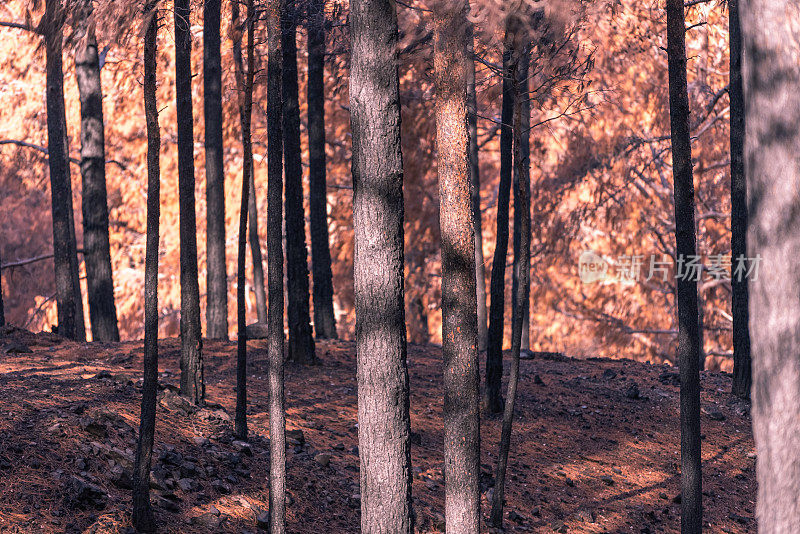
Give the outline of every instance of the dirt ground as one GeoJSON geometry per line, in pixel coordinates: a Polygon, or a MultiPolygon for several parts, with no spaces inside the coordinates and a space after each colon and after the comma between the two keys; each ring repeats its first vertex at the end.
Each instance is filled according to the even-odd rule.
{"type": "MultiPolygon", "coordinates": [[[[623,360],[557,358],[524,360],[510,457],[505,526],[507,532],[638,533],[679,533],[678,369],[623,360]]],[[[130,473],[139,413],[142,355],[142,342],[76,344],[51,335],[7,328],[0,331],[0,532],[130,532],[130,473]]],[[[161,372],[152,497],[162,532],[258,533],[267,516],[268,429],[266,388],[265,341],[249,343],[249,444],[233,441],[231,420],[235,402],[235,342],[204,342],[208,406],[201,409],[186,404],[175,393],[179,375],[179,340],[166,338],[159,343],[161,372]]],[[[318,342],[321,365],[312,367],[286,366],[288,450],[287,459],[289,502],[287,509],[288,532],[337,534],[359,532],[359,501],[355,356],[352,342],[318,342]]],[[[755,532],[755,459],[748,405],[731,399],[727,373],[703,373],[703,484],[706,532],[737,533],[755,532]]],[[[411,383],[413,490],[418,532],[443,532],[442,410],[440,348],[411,345],[408,352],[411,383]]],[[[499,419],[481,420],[483,514],[487,518],[499,435],[499,419]]]]}

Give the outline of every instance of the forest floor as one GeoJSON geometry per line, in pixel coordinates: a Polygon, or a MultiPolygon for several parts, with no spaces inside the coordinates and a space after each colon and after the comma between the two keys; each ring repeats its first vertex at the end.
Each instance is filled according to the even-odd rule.
{"type": "MultiPolygon", "coordinates": [[[[505,526],[507,532],[642,533],[679,532],[679,394],[676,368],[622,360],[557,358],[524,360],[510,457],[505,526]]],[[[130,474],[139,415],[142,355],[142,342],[77,344],[47,333],[35,334],[8,327],[0,331],[0,532],[130,532],[130,474]]],[[[198,410],[174,394],[179,378],[179,340],[160,341],[160,387],[159,398],[152,497],[162,532],[258,533],[267,513],[268,431],[265,341],[251,341],[248,384],[250,444],[233,441],[231,420],[235,402],[235,342],[204,342],[208,406],[198,410]]],[[[287,466],[290,501],[287,510],[288,532],[320,534],[356,533],[359,529],[359,499],[355,355],[352,342],[318,342],[319,366],[286,366],[286,391],[288,439],[287,466]]],[[[755,533],[755,457],[748,406],[731,398],[729,374],[702,373],[703,480],[706,532],[755,533]]],[[[418,532],[443,532],[442,419],[441,351],[438,347],[410,345],[408,353],[411,388],[413,492],[418,532]]],[[[482,418],[482,510],[487,517],[499,436],[500,419],[482,418]]]]}

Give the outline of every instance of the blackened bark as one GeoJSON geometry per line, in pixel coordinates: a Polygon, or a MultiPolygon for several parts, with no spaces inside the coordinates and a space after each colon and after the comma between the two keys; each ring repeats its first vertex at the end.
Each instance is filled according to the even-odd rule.
{"type": "Polygon", "coordinates": [[[206,0],[203,4],[203,40],[204,48],[203,71],[204,99],[206,192],[207,204],[207,282],[206,312],[207,332],[208,337],[214,339],[228,339],[227,298],[228,294],[225,249],[225,222],[223,140],[222,88],[221,77],[221,39],[220,34],[221,0],[206,0]]]}
{"type": "MultiPolygon", "coordinates": [[[[253,267],[253,281],[258,322],[264,324],[268,323],[265,285],[264,280],[263,259],[258,227],[258,213],[253,172],[252,149],[250,149],[250,161],[246,164],[250,167],[248,202],[248,239],[250,244],[253,267]]],[[[245,71],[241,45],[241,24],[239,20],[239,4],[235,1],[232,5],[232,18],[235,29],[233,41],[233,52],[236,84],[241,99],[244,95],[245,87],[245,71]]],[[[240,126],[244,128],[242,120],[240,107],[240,126]]]]}
{"type": "MultiPolygon", "coordinates": [[[[253,167],[251,128],[254,71],[254,17],[253,0],[248,0],[247,33],[248,38],[247,53],[247,72],[243,77],[241,66],[241,46],[237,31],[234,38],[235,49],[234,54],[238,56],[236,75],[239,92],[239,103],[243,152],[242,189],[238,245],[237,274],[237,397],[235,417],[235,433],[239,439],[246,440],[248,435],[246,418],[247,398],[246,380],[247,376],[247,347],[245,289],[245,277],[247,230],[250,192],[252,187],[253,167]]],[[[232,21],[238,27],[239,22],[239,4],[235,1],[232,5],[232,21]]]]}
{"type": "Polygon", "coordinates": [[[105,169],[104,124],[102,105],[102,92],[98,48],[93,24],[90,20],[92,3],[86,1],[82,6],[80,22],[81,39],[76,48],[75,57],[75,67],[81,107],[81,155],[83,234],[83,247],[86,272],[89,312],[93,341],[119,341],[110,253],[109,226],[105,169]]]}
{"type": "MultiPolygon", "coordinates": [[[[5,321],[4,308],[3,301],[2,278],[2,271],[0,268],[0,327],[5,326],[6,322],[5,321]]],[[[0,267],[2,264],[2,260],[0,257],[0,267]]]]}
{"type": "Polygon", "coordinates": [[[327,213],[326,161],[325,142],[325,96],[324,75],[325,27],[324,0],[311,0],[308,4],[308,75],[307,90],[310,194],[310,225],[313,286],[314,328],[317,339],[338,339],[333,304],[333,289],[327,213]]]}
{"type": "Polygon", "coordinates": [[[404,238],[403,167],[400,136],[401,127],[396,46],[398,38],[397,14],[392,0],[352,0],[350,18],[351,44],[350,101],[351,105],[354,242],[354,289],[355,297],[361,502],[361,530],[366,534],[409,534],[413,532],[411,478],[409,399],[404,302],[404,238]]]}
{"type": "Polygon", "coordinates": [[[473,227],[475,246],[475,267],[477,306],[478,338],[478,351],[484,351],[487,347],[488,326],[487,321],[485,266],[483,251],[482,228],[482,216],[480,200],[480,168],[477,123],[477,99],[475,82],[474,43],[473,28],[471,24],[468,29],[470,31],[468,53],[470,64],[467,71],[467,87],[469,150],[473,227]]]}
{"type": "Polygon", "coordinates": [[[444,363],[444,463],[446,532],[456,534],[477,533],[480,529],[480,428],[478,338],[473,217],[471,190],[468,121],[468,72],[474,67],[469,52],[471,33],[468,22],[469,4],[464,0],[448,2],[436,2],[434,10],[434,58],[436,101],[436,120],[440,209],[442,273],[442,348],[444,363]]]}
{"type": "Polygon", "coordinates": [[[149,482],[154,438],[158,371],[158,305],[157,301],[160,195],[160,137],[156,97],[157,85],[156,73],[157,59],[156,53],[158,16],[157,1],[146,4],[144,16],[148,19],[144,42],[144,102],[148,137],[147,152],[148,183],[144,305],[145,311],[144,368],[140,423],[135,462],[133,488],[133,523],[137,530],[144,532],[155,532],[155,522],[149,500],[149,482]]]}
{"type": "Polygon", "coordinates": [[[734,361],[732,394],[749,400],[752,377],[751,370],[748,293],[748,279],[743,276],[737,276],[736,269],[739,259],[747,257],[747,234],[748,218],[746,193],[747,189],[747,181],[744,164],[745,116],[742,74],[742,39],[739,15],[739,0],[729,0],[730,66],[730,120],[731,186],[732,276],[733,356],[734,361]]]}
{"type": "Polygon", "coordinates": [[[174,23],[176,54],[175,64],[176,72],[176,98],[178,145],[178,164],[180,231],[181,301],[181,370],[180,393],[194,403],[201,403],[205,395],[204,387],[198,275],[196,231],[193,121],[192,110],[190,9],[188,0],[176,0],[174,10],[174,23]]]}
{"type": "Polygon", "coordinates": [[[282,36],[282,62],[283,133],[285,176],[286,258],[287,269],[288,321],[289,360],[308,364],[316,362],[314,341],[310,324],[308,255],[305,238],[305,219],[304,212],[300,136],[299,95],[297,72],[297,53],[296,46],[297,14],[295,0],[285,0],[281,14],[282,36]]]}
{"type": "Polygon", "coordinates": [[[752,346],[752,402],[753,430],[757,453],[758,496],[756,513],[759,533],[794,533],[800,521],[800,506],[796,497],[800,492],[800,310],[800,273],[797,268],[797,252],[800,245],[800,220],[797,216],[797,192],[800,188],[800,171],[797,165],[797,150],[800,134],[796,126],[800,117],[800,64],[797,59],[800,30],[796,23],[800,5],[799,0],[750,0],[739,2],[743,43],[743,73],[746,117],[745,160],[749,222],[747,239],[748,257],[761,260],[757,276],[753,273],[750,280],[750,327],[752,346]]]}
{"type": "Polygon", "coordinates": [[[514,70],[513,65],[514,59],[510,45],[511,33],[509,29],[506,35],[506,43],[503,55],[503,72],[500,147],[500,161],[501,165],[498,192],[496,224],[496,243],[493,260],[490,287],[491,300],[490,304],[484,400],[484,407],[490,413],[500,413],[503,409],[503,401],[501,393],[501,386],[503,366],[502,353],[504,326],[504,304],[505,268],[508,249],[509,199],[511,189],[513,157],[512,125],[514,104],[513,83],[510,72],[514,70]]]}
{"type": "Polygon", "coordinates": [[[270,436],[270,533],[275,534],[285,534],[285,497],[286,491],[285,458],[284,366],[284,323],[282,216],[283,172],[282,157],[282,99],[281,0],[268,0],[265,7],[268,45],[267,99],[268,171],[267,241],[269,306],[268,311],[269,338],[268,343],[268,380],[270,436]]]}
{"type": "MultiPolygon", "coordinates": [[[[677,282],[678,323],[679,331],[678,357],[681,377],[680,402],[681,436],[681,529],[683,534],[701,533],[702,523],[701,467],[699,359],[700,355],[697,283],[683,276],[677,282]]],[[[676,251],[679,258],[687,259],[696,254],[696,242],[694,216],[694,196],[690,133],[690,112],[687,88],[684,0],[667,0],[667,49],[669,68],[669,96],[674,185],[674,198],[676,229],[676,251]]]]}
{"type": "Polygon", "coordinates": [[[526,47],[521,53],[513,75],[515,100],[514,117],[514,172],[515,234],[514,275],[515,282],[514,306],[512,314],[512,361],[504,410],[490,521],[495,528],[502,528],[506,473],[519,375],[519,363],[525,324],[525,309],[529,306],[530,252],[531,225],[530,198],[529,124],[528,65],[529,53],[526,47]]]}
{"type": "Polygon", "coordinates": [[[85,339],[80,288],[77,278],[78,264],[74,228],[71,184],[67,146],[62,67],[63,9],[60,0],[46,0],[43,26],[46,55],[46,95],[48,138],[48,158],[50,177],[53,227],[54,264],[58,321],[58,333],[64,337],[81,341],[85,339]]]}

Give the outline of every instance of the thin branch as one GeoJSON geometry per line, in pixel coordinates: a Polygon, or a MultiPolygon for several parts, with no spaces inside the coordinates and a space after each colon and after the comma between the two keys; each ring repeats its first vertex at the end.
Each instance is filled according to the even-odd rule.
{"type": "MultiPolygon", "coordinates": [[[[42,255],[14,262],[7,263],[0,266],[0,270],[5,270],[10,268],[19,267],[31,264],[45,260],[51,258],[55,255],[52,253],[48,254],[42,255]]],[[[83,254],[83,249],[77,249],[77,254],[83,254]]]]}
{"type": "MultiPolygon", "coordinates": [[[[0,140],[0,145],[5,145],[9,144],[32,149],[40,152],[49,157],[49,153],[48,148],[24,141],[7,139],[5,140],[0,140]]],[[[106,161],[106,164],[114,164],[123,170],[127,170],[127,166],[121,162],[112,159],[106,161]]],[[[72,163],[80,166],[81,162],[79,158],[70,157],[69,160],[72,163]]]]}

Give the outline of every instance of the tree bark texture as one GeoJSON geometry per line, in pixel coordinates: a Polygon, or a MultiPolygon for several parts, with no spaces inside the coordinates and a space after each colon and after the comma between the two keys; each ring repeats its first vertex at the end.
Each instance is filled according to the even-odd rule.
{"type": "MultiPolygon", "coordinates": [[[[678,328],[678,358],[681,378],[680,401],[681,441],[681,534],[700,534],[702,527],[700,404],[699,360],[700,356],[698,304],[697,286],[696,281],[685,277],[677,279],[678,328]]],[[[696,254],[696,243],[694,213],[694,196],[690,133],[690,112],[687,88],[684,0],[667,0],[667,46],[669,77],[669,95],[674,187],[674,198],[676,229],[676,251],[679,258],[688,259],[696,254]]]]}
{"type": "MultiPolygon", "coordinates": [[[[520,60],[516,63],[515,86],[515,110],[514,115],[513,150],[515,161],[513,168],[514,207],[513,250],[515,261],[512,282],[512,326],[514,321],[513,314],[518,311],[517,300],[520,294],[517,286],[520,279],[520,273],[516,270],[519,263],[515,262],[520,253],[524,213],[522,203],[518,202],[517,193],[520,187],[520,181],[526,179],[520,176],[521,171],[529,173],[526,181],[530,182],[530,166],[529,162],[530,146],[530,101],[528,77],[529,73],[529,51],[521,51],[520,60]],[[527,163],[521,166],[515,162],[519,153],[526,158],[527,163]]],[[[522,312],[522,319],[521,350],[529,350],[529,333],[530,329],[529,316],[530,303],[528,299],[520,308],[522,312]]],[[[530,199],[528,198],[528,210],[530,211],[530,199]]],[[[530,251],[530,242],[527,247],[530,251]]],[[[530,213],[527,216],[530,220],[530,213]]]]}
{"type": "Polygon", "coordinates": [[[409,398],[404,301],[404,236],[403,167],[400,136],[401,131],[397,55],[398,27],[394,1],[389,0],[353,0],[351,4],[350,24],[351,41],[350,101],[351,105],[354,241],[354,289],[355,293],[361,507],[361,531],[366,534],[410,534],[414,531],[412,515],[409,398]]]}
{"type": "Polygon", "coordinates": [[[468,96],[469,70],[474,67],[469,52],[471,33],[468,22],[469,4],[463,0],[437,3],[434,9],[434,58],[436,101],[436,122],[439,186],[442,271],[442,348],[444,363],[444,463],[446,532],[453,534],[477,533],[480,529],[480,422],[478,336],[475,267],[475,248],[470,169],[468,119],[468,96]]]}

